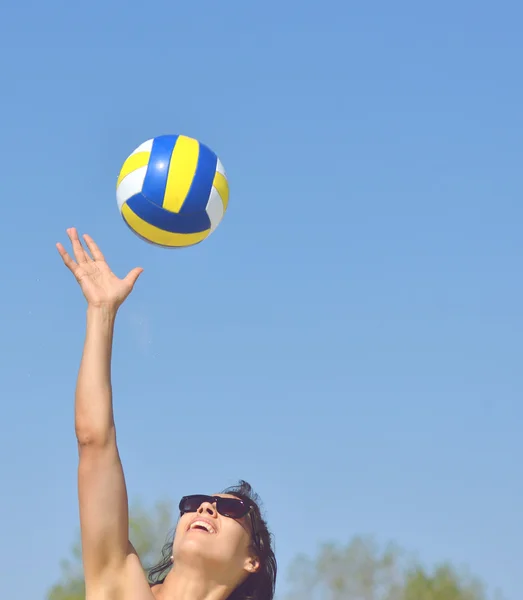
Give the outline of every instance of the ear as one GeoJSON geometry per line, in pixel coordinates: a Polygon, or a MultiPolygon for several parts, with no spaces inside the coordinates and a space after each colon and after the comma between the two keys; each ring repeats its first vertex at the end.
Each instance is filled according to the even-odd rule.
{"type": "Polygon", "coordinates": [[[246,559],[244,566],[244,569],[248,572],[246,573],[252,574],[258,571],[260,567],[260,563],[259,559],[255,556],[251,556],[246,559]]]}

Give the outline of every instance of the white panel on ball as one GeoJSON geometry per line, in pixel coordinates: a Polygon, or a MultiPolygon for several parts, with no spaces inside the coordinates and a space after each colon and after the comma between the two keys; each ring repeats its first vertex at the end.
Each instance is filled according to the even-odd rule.
{"type": "Polygon", "coordinates": [[[136,148],[131,154],[135,154],[141,152],[151,152],[153,144],[154,139],[151,139],[146,141],[136,148]]]}
{"type": "Polygon", "coordinates": [[[118,207],[121,213],[123,204],[130,198],[136,194],[141,193],[148,166],[146,165],[128,174],[120,183],[116,191],[116,195],[118,207]]]}
{"type": "Polygon", "coordinates": [[[206,207],[206,211],[209,217],[211,223],[210,234],[214,231],[221,221],[223,217],[224,213],[223,202],[218,192],[214,186],[212,186],[211,191],[208,202],[206,207]]]}

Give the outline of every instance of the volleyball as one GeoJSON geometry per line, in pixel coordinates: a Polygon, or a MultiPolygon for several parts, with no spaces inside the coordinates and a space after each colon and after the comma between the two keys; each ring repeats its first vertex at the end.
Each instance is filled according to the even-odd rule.
{"type": "Polygon", "coordinates": [[[202,242],[217,228],[227,209],[229,197],[229,187],[226,173],[220,160],[212,150],[198,140],[182,135],[163,135],[146,141],[136,148],[123,163],[117,180],[116,191],[117,204],[123,220],[137,236],[155,245],[172,248],[188,247],[202,242]]]}

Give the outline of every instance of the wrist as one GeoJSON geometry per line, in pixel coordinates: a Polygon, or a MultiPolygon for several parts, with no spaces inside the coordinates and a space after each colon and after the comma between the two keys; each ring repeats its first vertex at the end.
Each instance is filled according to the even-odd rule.
{"type": "Polygon", "coordinates": [[[88,304],[87,311],[87,317],[88,321],[103,322],[103,323],[114,324],[116,317],[118,307],[113,305],[108,304],[104,304],[96,305],[88,304]]]}

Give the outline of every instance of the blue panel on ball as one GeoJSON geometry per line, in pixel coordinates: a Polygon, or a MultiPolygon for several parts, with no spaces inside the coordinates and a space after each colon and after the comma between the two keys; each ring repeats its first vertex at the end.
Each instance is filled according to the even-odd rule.
{"type": "Polygon", "coordinates": [[[195,233],[208,230],[211,226],[210,220],[205,210],[197,213],[186,214],[174,213],[166,210],[152,202],[141,193],[131,197],[127,202],[130,209],[138,216],[149,224],[168,232],[175,233],[195,233]]]}
{"type": "Polygon", "coordinates": [[[156,137],[153,141],[150,157],[147,170],[142,189],[142,193],[152,202],[159,206],[162,206],[172,153],[178,137],[177,135],[167,135],[156,137]]]}
{"type": "Polygon", "coordinates": [[[199,142],[199,153],[196,171],[190,188],[186,198],[180,210],[180,214],[195,212],[205,211],[211,190],[216,171],[217,157],[208,147],[199,142]]]}

